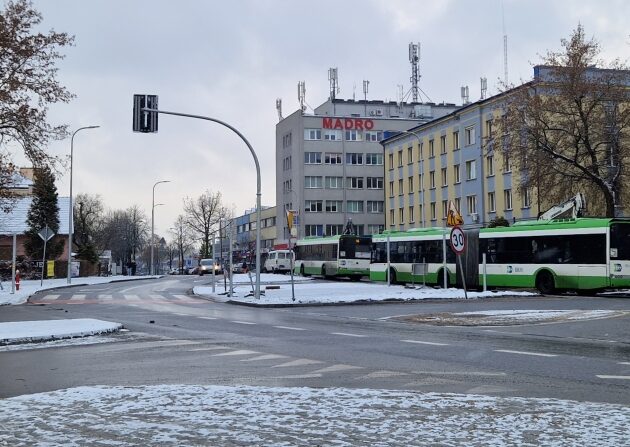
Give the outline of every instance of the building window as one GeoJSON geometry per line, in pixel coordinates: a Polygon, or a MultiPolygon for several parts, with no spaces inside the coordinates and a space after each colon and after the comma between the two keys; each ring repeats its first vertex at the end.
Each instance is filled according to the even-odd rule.
{"type": "Polygon", "coordinates": [[[338,200],[326,200],[325,211],[331,213],[337,213],[342,212],[342,201],[338,200]]]}
{"type": "Polygon", "coordinates": [[[305,176],[304,187],[305,188],[322,188],[323,184],[323,178],[320,176],[305,176]]]}
{"type": "Polygon", "coordinates": [[[395,182],[391,181],[389,183],[389,197],[392,198],[394,197],[394,183],[395,182]]]}
{"type": "Polygon", "coordinates": [[[321,140],[321,129],[304,129],[304,139],[307,140],[321,140]]]}
{"type": "Polygon", "coordinates": [[[442,217],[445,218],[447,217],[448,213],[448,200],[442,200],[442,217]]]}
{"type": "Polygon", "coordinates": [[[432,221],[438,220],[436,218],[436,202],[430,202],[430,217],[432,221]]]}
{"type": "Polygon", "coordinates": [[[477,213],[476,202],[476,197],[475,195],[471,195],[466,197],[467,201],[467,210],[469,215],[477,213]]]}
{"type": "Polygon", "coordinates": [[[487,169],[486,169],[488,178],[489,177],[492,176],[494,176],[494,158],[492,155],[488,155],[490,156],[487,156],[486,161],[487,169]]]}
{"type": "Polygon", "coordinates": [[[493,123],[492,119],[490,119],[485,122],[486,130],[486,137],[487,139],[491,139],[493,134],[493,123]]]}
{"type": "Polygon", "coordinates": [[[415,206],[411,205],[408,207],[408,211],[409,223],[411,224],[415,223],[414,211],[414,207],[415,206]]]}
{"type": "Polygon", "coordinates": [[[510,189],[505,189],[504,192],[504,198],[505,210],[512,210],[512,190],[510,189]]]}
{"type": "Polygon", "coordinates": [[[363,177],[347,177],[346,180],[346,188],[349,189],[363,189],[364,185],[363,184],[363,177]]]}
{"type": "Polygon", "coordinates": [[[306,237],[313,236],[323,236],[323,225],[319,224],[320,225],[315,224],[317,225],[305,225],[305,235],[306,237]]]}
{"type": "Polygon", "coordinates": [[[458,212],[462,211],[461,210],[461,198],[457,197],[456,199],[455,197],[455,206],[458,212]]]}
{"type": "Polygon", "coordinates": [[[476,137],[475,134],[475,129],[474,125],[469,127],[465,128],[465,144],[466,146],[470,145],[475,144],[476,137]]]}
{"type": "Polygon", "coordinates": [[[412,147],[408,147],[407,150],[407,162],[408,164],[412,164],[413,162],[413,149],[412,147]]]}
{"type": "Polygon", "coordinates": [[[341,189],[343,186],[343,177],[332,176],[329,176],[325,177],[325,188],[330,189],[341,189]]]}
{"type": "Polygon", "coordinates": [[[365,164],[368,165],[383,165],[383,154],[377,153],[373,154],[366,154],[365,157],[365,164]]]}
{"type": "Polygon", "coordinates": [[[430,158],[434,157],[434,140],[432,139],[430,140],[429,141],[429,156],[430,158]]]}
{"type": "Polygon", "coordinates": [[[523,208],[529,208],[531,205],[531,196],[530,191],[529,189],[525,189],[522,193],[522,204],[523,208]]]}
{"type": "Polygon", "coordinates": [[[403,165],[403,153],[402,149],[398,151],[397,155],[398,167],[402,167],[403,165]]]}
{"type": "Polygon", "coordinates": [[[340,153],[325,153],[324,162],[325,164],[329,164],[333,165],[342,163],[342,154],[340,153]]]}
{"type": "Polygon", "coordinates": [[[320,164],[322,163],[322,159],[321,152],[305,152],[304,155],[305,155],[304,162],[306,164],[320,164]]]}
{"type": "Polygon", "coordinates": [[[459,184],[461,182],[460,171],[460,166],[461,165],[457,164],[455,165],[454,166],[454,180],[455,184],[459,184]]]}
{"type": "Polygon", "coordinates": [[[367,227],[367,234],[371,235],[375,234],[379,234],[383,232],[384,230],[384,226],[380,224],[368,224],[367,227]]]}
{"type": "Polygon", "coordinates": [[[344,229],[344,225],[340,224],[327,224],[326,227],[326,236],[334,236],[343,234],[344,229]]]}
{"type": "Polygon", "coordinates": [[[401,196],[404,194],[403,179],[399,179],[398,182],[398,195],[401,196]]]}
{"type": "Polygon", "coordinates": [[[283,192],[287,193],[292,191],[292,179],[290,179],[283,182],[283,192]]]}
{"type": "Polygon", "coordinates": [[[364,202],[362,201],[351,200],[347,201],[347,212],[350,213],[363,213],[364,211],[364,202]]]}
{"type": "Polygon", "coordinates": [[[446,137],[447,136],[443,135],[441,136],[440,137],[440,153],[442,154],[446,154],[446,137]]]}
{"type": "Polygon", "coordinates": [[[292,142],[292,133],[288,133],[283,136],[283,148],[287,148],[291,146],[292,142]]]}
{"type": "Polygon", "coordinates": [[[322,212],[322,200],[306,200],[305,203],[305,212],[322,212]]]}
{"type": "Polygon", "coordinates": [[[435,171],[431,171],[429,172],[430,184],[430,188],[433,189],[435,188],[435,171]]]}
{"type": "Polygon", "coordinates": [[[423,191],[423,175],[419,173],[418,178],[419,191],[423,191]]]}
{"type": "Polygon", "coordinates": [[[509,155],[506,152],[503,156],[503,164],[504,172],[507,173],[511,172],[511,167],[509,155]]]}
{"type": "Polygon", "coordinates": [[[324,140],[331,141],[340,141],[342,138],[342,131],[340,130],[334,130],[328,129],[324,131],[324,140]]]}
{"type": "Polygon", "coordinates": [[[459,131],[454,131],[452,135],[453,137],[453,146],[454,150],[460,149],[459,131]]]}
{"type": "Polygon", "coordinates": [[[408,192],[410,193],[414,192],[414,180],[413,176],[409,176],[408,179],[408,192]]]}
{"type": "Polygon", "coordinates": [[[399,219],[399,223],[402,225],[404,222],[404,208],[400,208],[398,209],[399,219]]]}
{"type": "Polygon", "coordinates": [[[393,157],[393,153],[389,153],[388,156],[388,161],[389,169],[393,169],[394,165],[393,157]]]}
{"type": "Polygon", "coordinates": [[[466,162],[466,176],[467,180],[472,180],[476,179],[476,162],[475,160],[471,160],[466,162]]]}
{"type": "Polygon", "coordinates": [[[364,133],[365,141],[370,142],[378,142],[383,139],[382,138],[382,131],[365,131],[364,133]]]}
{"type": "Polygon", "coordinates": [[[418,146],[418,159],[419,161],[423,159],[423,142],[420,142],[418,146]]]}
{"type": "Polygon", "coordinates": [[[395,224],[395,216],[394,211],[395,210],[391,209],[389,211],[389,218],[390,226],[396,225],[395,224]]]}
{"type": "Polygon", "coordinates": [[[346,141],[362,141],[362,135],[360,131],[354,130],[346,130],[345,133],[345,137],[346,141]]]}
{"type": "Polygon", "coordinates": [[[442,187],[447,186],[447,168],[441,168],[441,177],[442,187]]]}
{"type": "Polygon", "coordinates": [[[283,169],[284,171],[291,170],[292,166],[292,163],[291,156],[289,156],[283,159],[283,169]]]}
{"type": "Polygon", "coordinates": [[[367,177],[367,189],[383,189],[384,185],[384,178],[382,177],[367,177]]]}
{"type": "Polygon", "coordinates": [[[491,212],[495,212],[496,210],[496,204],[495,193],[493,192],[489,192],[488,195],[488,211],[491,212]]]}
{"type": "Polygon", "coordinates": [[[384,202],[382,201],[367,201],[367,213],[383,213],[384,207],[384,202]]]}
{"type": "Polygon", "coordinates": [[[349,165],[363,165],[363,153],[346,153],[346,164],[349,165]]]}

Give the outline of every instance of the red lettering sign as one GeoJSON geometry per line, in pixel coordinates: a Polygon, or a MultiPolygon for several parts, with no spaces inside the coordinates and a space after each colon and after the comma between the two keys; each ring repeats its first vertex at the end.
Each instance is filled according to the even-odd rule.
{"type": "Polygon", "coordinates": [[[325,129],[358,130],[372,130],[374,127],[374,122],[372,119],[350,118],[346,118],[342,119],[338,118],[323,118],[322,127],[325,129]]]}

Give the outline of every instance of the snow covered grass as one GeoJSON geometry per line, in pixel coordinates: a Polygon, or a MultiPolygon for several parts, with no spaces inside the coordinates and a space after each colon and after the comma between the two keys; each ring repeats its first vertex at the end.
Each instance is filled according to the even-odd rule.
{"type": "Polygon", "coordinates": [[[122,324],[88,318],[82,319],[74,319],[31,321],[9,322],[0,323],[0,345],[8,344],[34,342],[54,339],[78,337],[114,332],[122,328],[122,324]]]}
{"type": "Polygon", "coordinates": [[[20,446],[43,445],[106,445],[115,446],[138,445],[263,445],[286,446],[305,445],[370,446],[403,445],[464,445],[469,446],[556,445],[621,446],[630,443],[630,408],[621,405],[590,403],[563,400],[412,392],[404,391],[357,389],[268,388],[245,386],[158,385],[134,387],[82,387],[3,399],[0,405],[0,445],[20,446]]]}
{"type": "MultiPolygon", "coordinates": [[[[251,286],[243,287],[237,287],[231,301],[248,304],[271,305],[350,303],[360,301],[409,300],[440,299],[463,299],[465,295],[463,289],[447,289],[424,287],[409,288],[398,285],[387,286],[381,283],[355,282],[312,282],[312,283],[295,283],[295,301],[292,302],[291,285],[284,283],[271,283],[280,287],[271,289],[261,286],[261,290],[266,293],[258,300],[252,297],[245,297],[246,294],[251,293],[251,286]]],[[[520,291],[501,291],[489,292],[468,292],[468,298],[487,298],[503,296],[535,296],[535,293],[520,291]]],[[[195,294],[219,300],[225,300],[230,299],[212,292],[212,288],[208,286],[197,286],[192,290],[195,294]]]]}
{"type": "MultiPolygon", "coordinates": [[[[68,286],[67,282],[67,278],[58,278],[54,279],[45,279],[42,286],[40,280],[22,280],[20,286],[20,291],[16,290],[14,294],[11,294],[11,281],[2,283],[4,290],[0,290],[0,305],[15,304],[21,304],[27,301],[30,296],[41,290],[46,290],[68,286]]],[[[159,278],[161,276],[110,276],[108,277],[88,277],[72,278],[72,286],[100,284],[121,281],[155,278],[159,278]]]]}

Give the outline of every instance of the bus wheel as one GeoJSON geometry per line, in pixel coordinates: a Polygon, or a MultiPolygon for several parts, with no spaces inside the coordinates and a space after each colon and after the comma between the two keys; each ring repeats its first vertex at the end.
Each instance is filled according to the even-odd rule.
{"type": "MultiPolygon", "coordinates": [[[[444,279],[445,271],[443,270],[439,270],[438,272],[437,279],[437,283],[438,287],[444,287],[444,279]]],[[[448,289],[450,286],[450,282],[448,274],[446,274],[446,288],[448,289]]]]}
{"type": "Polygon", "coordinates": [[[542,271],[537,275],[536,280],[536,287],[540,293],[544,295],[553,293],[555,289],[554,279],[552,275],[549,271],[542,271]]]}
{"type": "Polygon", "coordinates": [[[389,272],[390,282],[391,284],[395,284],[397,283],[396,272],[393,268],[390,268],[389,272]]]}

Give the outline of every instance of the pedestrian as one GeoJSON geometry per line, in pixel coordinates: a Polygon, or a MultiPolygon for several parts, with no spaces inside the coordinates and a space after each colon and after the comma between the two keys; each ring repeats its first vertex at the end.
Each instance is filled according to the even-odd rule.
{"type": "Polygon", "coordinates": [[[136,267],[136,262],[137,261],[133,260],[131,262],[131,275],[134,276],[136,275],[136,271],[137,265],[136,267]]]}
{"type": "Polygon", "coordinates": [[[243,260],[242,267],[242,273],[246,273],[248,272],[248,268],[246,260],[243,260]]]}

